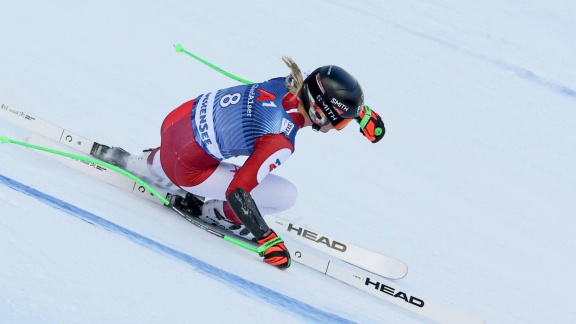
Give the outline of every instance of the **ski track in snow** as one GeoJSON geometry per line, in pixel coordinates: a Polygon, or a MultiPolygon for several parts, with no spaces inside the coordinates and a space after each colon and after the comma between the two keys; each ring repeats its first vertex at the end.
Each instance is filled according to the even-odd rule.
{"type": "Polygon", "coordinates": [[[210,277],[229,284],[252,298],[266,302],[283,311],[293,313],[307,321],[329,323],[353,323],[348,320],[337,315],[326,312],[307,304],[225,271],[177,250],[176,250],[107,220],[101,217],[54,197],[0,174],[0,182],[7,187],[32,197],[51,207],[55,208],[86,222],[105,230],[119,234],[144,247],[164,254],[177,259],[191,266],[198,272],[210,277]]]}
{"type": "MultiPolygon", "coordinates": [[[[560,94],[576,99],[576,90],[555,81],[547,79],[528,69],[505,61],[469,50],[445,39],[441,37],[430,34],[387,20],[386,19],[385,23],[390,26],[410,35],[432,42],[469,57],[492,64],[500,69],[511,73],[522,79],[547,88],[560,94]]],[[[366,16],[370,16],[382,22],[382,18],[368,11],[364,10],[352,5],[346,5],[340,4],[342,7],[359,12],[366,16]]]]}
{"type": "Polygon", "coordinates": [[[546,87],[560,94],[569,96],[573,99],[576,99],[576,90],[552,80],[549,80],[528,69],[491,57],[468,50],[465,49],[457,45],[441,39],[414,31],[410,31],[405,28],[399,27],[412,34],[418,35],[436,43],[443,45],[464,55],[470,57],[493,64],[495,66],[505,71],[512,73],[520,78],[541,86],[546,87]]]}

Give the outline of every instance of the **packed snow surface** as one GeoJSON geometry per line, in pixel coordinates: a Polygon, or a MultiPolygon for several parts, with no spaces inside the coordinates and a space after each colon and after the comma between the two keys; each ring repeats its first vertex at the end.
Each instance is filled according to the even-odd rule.
{"type": "MultiPolygon", "coordinates": [[[[279,215],[312,229],[405,261],[411,271],[394,285],[491,323],[568,323],[576,319],[576,311],[570,302],[575,286],[576,221],[576,3],[567,1],[471,1],[467,0],[347,1],[131,1],[21,1],[1,2],[0,101],[98,142],[120,146],[133,153],[159,145],[159,127],[166,113],[204,92],[239,84],[189,57],[175,52],[173,45],[181,43],[186,49],[247,80],[262,81],[289,73],[280,57],[288,54],[305,70],[336,63],[357,77],[364,89],[366,103],[385,119],[387,134],[382,141],[374,145],[362,137],[354,123],[342,131],[323,134],[304,128],[297,137],[295,155],[273,172],[294,181],[300,193],[295,207],[279,215]]],[[[278,322],[423,323],[426,319],[297,264],[283,272],[262,263],[259,257],[195,228],[167,208],[139,199],[26,148],[4,143],[0,148],[0,323],[105,323],[278,322]]],[[[0,119],[0,135],[26,141],[30,132],[0,119]]]]}

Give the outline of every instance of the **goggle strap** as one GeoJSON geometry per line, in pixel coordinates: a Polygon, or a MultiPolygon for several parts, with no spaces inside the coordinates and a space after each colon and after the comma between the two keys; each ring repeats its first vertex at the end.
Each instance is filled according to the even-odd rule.
{"type": "MultiPolygon", "coordinates": [[[[305,91],[308,91],[313,99],[323,112],[328,120],[335,128],[346,119],[340,116],[329,101],[326,93],[322,90],[320,86],[316,80],[305,84],[305,91]],[[322,102],[319,102],[319,98],[314,98],[313,93],[320,94],[322,98],[322,102]],[[325,108],[331,111],[329,112],[324,111],[324,107],[325,108]]],[[[313,124],[314,130],[318,130],[323,126],[313,124]]],[[[316,78],[315,73],[320,69],[317,69],[308,76],[316,78]]],[[[311,107],[310,98],[305,99],[309,102],[309,106],[311,107]]]]}

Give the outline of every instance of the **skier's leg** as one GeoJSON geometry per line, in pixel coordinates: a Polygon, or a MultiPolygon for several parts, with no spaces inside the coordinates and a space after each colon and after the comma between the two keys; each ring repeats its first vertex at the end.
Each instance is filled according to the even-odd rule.
{"type": "MultiPolygon", "coordinates": [[[[297,190],[294,184],[283,178],[269,173],[256,188],[252,190],[251,194],[262,215],[272,214],[286,210],[294,205],[297,195],[297,190]]],[[[218,211],[220,213],[237,224],[241,224],[240,220],[234,214],[227,206],[225,194],[234,177],[235,172],[239,167],[232,164],[223,162],[219,164],[209,177],[200,183],[192,186],[181,186],[181,188],[196,195],[202,196],[211,199],[222,201],[222,207],[216,204],[216,208],[221,207],[218,211]]]]}

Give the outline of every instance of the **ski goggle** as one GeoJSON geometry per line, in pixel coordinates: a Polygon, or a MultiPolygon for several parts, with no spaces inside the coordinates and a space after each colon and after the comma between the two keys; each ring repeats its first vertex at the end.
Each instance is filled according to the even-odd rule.
{"type": "MultiPolygon", "coordinates": [[[[326,95],[325,94],[319,95],[315,99],[310,90],[306,84],[304,87],[305,96],[308,102],[308,114],[316,130],[331,123],[336,130],[340,130],[347,126],[353,118],[342,118],[330,103],[326,95]],[[324,111],[328,111],[329,117],[324,111]],[[325,108],[321,109],[321,104],[325,108]]],[[[320,80],[316,81],[320,83],[320,80]]]]}
{"type": "Polygon", "coordinates": [[[306,93],[308,97],[308,101],[309,105],[308,114],[313,124],[319,127],[319,128],[324,126],[331,122],[330,121],[326,115],[319,106],[314,99],[307,86],[306,89],[306,93]]]}

